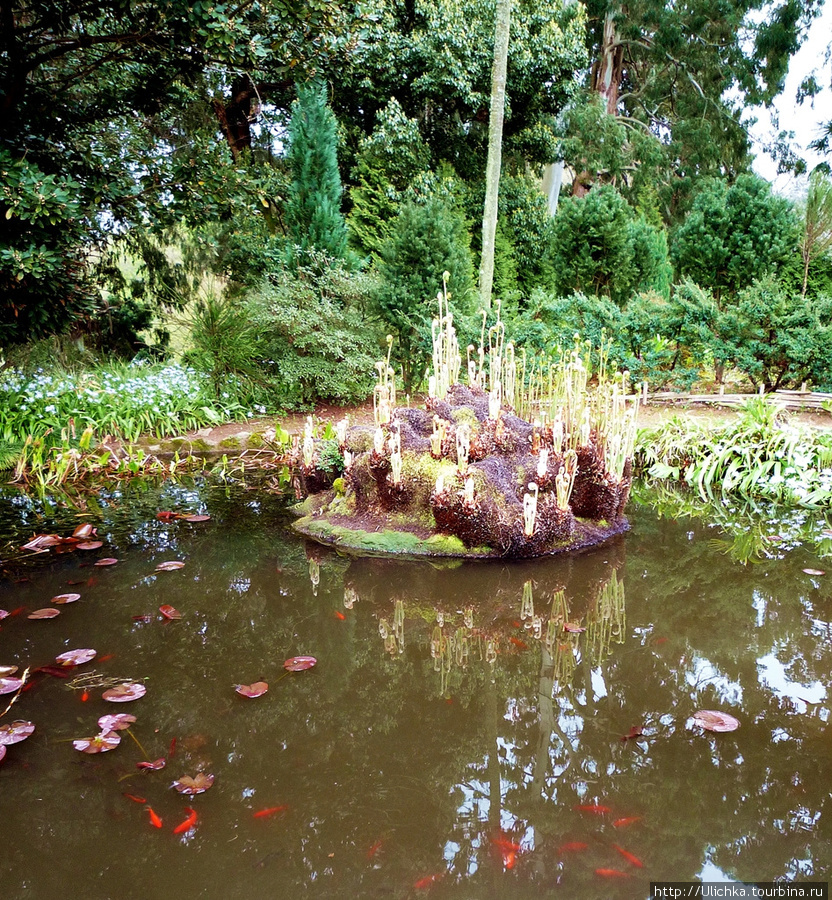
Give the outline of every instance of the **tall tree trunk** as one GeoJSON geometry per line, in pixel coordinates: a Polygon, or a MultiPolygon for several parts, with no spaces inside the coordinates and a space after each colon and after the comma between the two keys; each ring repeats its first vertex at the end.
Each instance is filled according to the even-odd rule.
{"type": "Polygon", "coordinates": [[[618,101],[623,74],[623,48],[617,33],[615,23],[615,9],[610,8],[605,15],[602,42],[599,54],[592,67],[591,80],[592,89],[599,94],[604,101],[607,113],[614,116],[617,111],[618,101]]]}
{"type": "Polygon", "coordinates": [[[498,201],[501,164],[501,148],[504,117],[507,61],[510,26],[511,0],[497,0],[495,31],[495,40],[489,125],[489,137],[486,173],[486,191],[484,207],[482,239],[482,252],[479,276],[479,287],[481,300],[485,309],[490,309],[493,280],[495,239],[498,210],[498,201]]]}

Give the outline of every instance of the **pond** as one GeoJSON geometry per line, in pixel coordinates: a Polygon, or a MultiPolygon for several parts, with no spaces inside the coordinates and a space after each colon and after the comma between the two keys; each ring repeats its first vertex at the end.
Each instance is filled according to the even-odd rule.
{"type": "Polygon", "coordinates": [[[832,868],[832,743],[827,686],[832,666],[832,583],[814,549],[794,541],[778,543],[756,563],[743,565],[726,553],[718,531],[692,519],[662,519],[647,505],[630,504],[631,531],[583,555],[519,563],[480,562],[454,566],[344,557],[295,537],[281,501],[255,489],[135,483],[66,502],[47,503],[10,492],[0,495],[1,608],[14,613],[0,622],[0,665],[39,668],[70,649],[95,648],[97,659],[61,673],[38,672],[0,724],[26,719],[37,726],[31,738],[9,746],[0,767],[0,836],[3,900],[70,897],[152,900],[167,898],[436,898],[647,897],[650,880],[825,880],[832,868]],[[56,554],[55,549],[22,559],[18,547],[39,533],[68,534],[83,521],[96,525],[101,548],[56,554]],[[98,717],[118,712],[137,718],[114,750],[93,755],[74,750],[72,741],[96,735],[98,717]],[[689,720],[701,708],[734,715],[741,727],[729,733],[708,733],[689,720]],[[146,696],[125,704],[101,699],[107,685],[142,683],[146,696]],[[200,773],[215,776],[210,790],[191,796],[170,788],[175,780],[200,773]],[[30,620],[28,615],[68,591],[81,595],[52,619],[30,620]],[[284,659],[312,655],[317,666],[287,673],[284,659]],[[211,515],[208,521],[156,518],[160,510],[211,515]],[[234,689],[265,680],[269,692],[249,700],[234,689]],[[165,769],[138,769],[136,763],[165,758],[165,769]],[[182,618],[166,619],[158,610],[173,606],[182,618]],[[185,565],[158,572],[159,562],[185,565]]]}

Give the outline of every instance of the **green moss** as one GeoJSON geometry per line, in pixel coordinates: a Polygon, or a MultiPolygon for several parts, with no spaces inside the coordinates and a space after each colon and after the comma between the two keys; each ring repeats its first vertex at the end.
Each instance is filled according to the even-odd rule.
{"type": "Polygon", "coordinates": [[[231,436],[224,439],[219,442],[219,447],[225,449],[240,449],[240,441],[238,437],[234,436],[231,436]]]}
{"type": "Polygon", "coordinates": [[[460,407],[452,410],[452,418],[458,423],[467,423],[471,428],[473,432],[479,432],[479,422],[473,409],[469,407],[460,407]]]}
{"type": "Polygon", "coordinates": [[[436,551],[452,555],[466,555],[467,551],[463,543],[457,536],[438,533],[433,535],[424,543],[436,551]]]}
{"type": "Polygon", "coordinates": [[[333,489],[338,497],[344,496],[346,489],[346,483],[343,477],[337,477],[333,482],[333,489]]]}
{"type": "Polygon", "coordinates": [[[254,432],[249,436],[247,444],[249,448],[257,449],[262,448],[265,444],[264,440],[261,434],[254,432]]]}
{"type": "Polygon", "coordinates": [[[191,451],[204,452],[209,452],[214,449],[204,438],[197,438],[191,442],[191,451]]]}

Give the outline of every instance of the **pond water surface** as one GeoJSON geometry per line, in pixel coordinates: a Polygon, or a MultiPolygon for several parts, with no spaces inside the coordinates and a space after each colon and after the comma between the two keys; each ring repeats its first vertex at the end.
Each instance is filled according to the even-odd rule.
{"type": "Polygon", "coordinates": [[[43,666],[68,649],[95,648],[99,657],[61,678],[39,672],[0,724],[24,718],[37,726],[30,739],[9,747],[0,767],[0,896],[5,900],[64,897],[163,900],[170,898],[434,898],[647,897],[650,880],[826,880],[832,867],[832,755],[828,687],[832,665],[832,577],[802,572],[824,567],[811,549],[791,543],[752,565],[732,561],[713,530],[691,520],[659,519],[649,507],[630,504],[631,532],[583,555],[535,562],[465,564],[454,567],[344,557],[294,537],[279,501],[255,490],[137,484],[85,499],[86,509],[0,494],[1,609],[17,613],[0,622],[0,665],[43,666]],[[97,526],[101,549],[23,558],[16,548],[37,533],[67,534],[86,520],[97,526]],[[100,715],[129,712],[138,720],[113,751],[90,756],[73,749],[73,740],[96,735],[100,715]],[[688,721],[702,708],[731,713],[741,724],[733,733],[708,733],[688,721]],[[134,702],[114,704],[101,699],[105,684],[142,682],[148,693],[134,702]],[[215,776],[211,789],[191,798],[171,789],[173,780],[200,772],[215,776]],[[28,620],[28,614],[69,590],[82,596],[52,620],[28,620]],[[159,510],[211,514],[207,523],[157,520],[159,510]],[[286,675],[282,661],[301,654],[316,657],[316,667],[286,675]],[[269,692],[253,700],[238,696],[234,685],[268,681],[269,692]],[[194,827],[175,835],[188,807],[199,816],[194,827]],[[165,757],[166,768],[140,772],[135,763],[165,757]],[[174,605],[182,619],[167,622],[157,610],[174,605]],[[157,573],[158,562],[184,561],[179,570],[157,573]],[[92,566],[105,556],[119,561],[109,567],[92,566]],[[163,821],[155,828],[147,806],[163,821]]]}

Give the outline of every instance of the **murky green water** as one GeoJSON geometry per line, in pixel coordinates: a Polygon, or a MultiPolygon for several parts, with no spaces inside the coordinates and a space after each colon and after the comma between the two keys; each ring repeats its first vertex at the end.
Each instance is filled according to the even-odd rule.
{"type": "Polygon", "coordinates": [[[0,623],[0,665],[42,666],[67,649],[95,647],[100,657],[61,679],[42,674],[2,720],[29,719],[38,729],[0,762],[0,896],[5,900],[69,897],[151,900],[172,898],[436,898],[645,897],[650,880],[825,878],[832,867],[832,751],[828,690],[832,657],[832,576],[807,576],[801,569],[824,567],[808,548],[792,546],[746,567],[725,555],[714,530],[692,522],[659,520],[648,508],[631,508],[632,533],[586,555],[531,563],[466,565],[442,570],[423,563],[352,560],[313,547],[292,536],[279,505],[258,493],[132,486],[123,494],[88,499],[89,516],[3,496],[1,609],[22,611],[0,623]],[[66,534],[82,521],[94,521],[105,546],[96,551],[43,555],[27,565],[9,562],[13,548],[39,531],[66,534]],[[94,756],[76,752],[71,740],[96,734],[99,715],[133,713],[138,721],[115,750],[94,756]],[[104,677],[145,682],[147,696],[128,704],[107,704],[92,688],[86,701],[75,677],[93,671],[104,677]],[[710,735],[685,723],[701,707],[732,713],[742,724],[736,732],[710,735]],[[169,788],[174,779],[201,771],[215,775],[212,789],[190,799],[169,788]],[[29,621],[26,615],[67,590],[83,595],[53,620],[29,621]],[[204,524],[158,521],[158,509],[211,513],[204,524]],[[284,677],[283,659],[300,654],[316,656],[317,667],[284,677]],[[235,694],[235,684],[267,680],[270,692],[250,701],[235,694]],[[163,771],[138,772],[136,761],[168,755],[174,738],[175,750],[163,771]],[[188,805],[199,813],[196,829],[174,835],[188,805]],[[144,798],[164,823],[160,829],[127,793],[144,798]],[[183,619],[166,623],[157,611],[161,604],[175,605],[183,619]],[[157,563],[184,560],[179,571],[155,573],[157,563]],[[92,567],[101,556],[119,558],[114,567],[92,567]],[[588,629],[569,634],[562,621],[588,629]],[[621,741],[634,728],[644,735],[621,741]]]}

